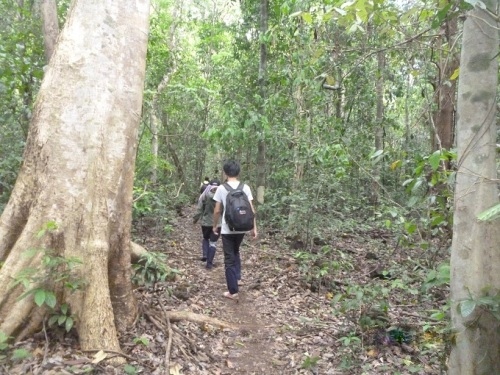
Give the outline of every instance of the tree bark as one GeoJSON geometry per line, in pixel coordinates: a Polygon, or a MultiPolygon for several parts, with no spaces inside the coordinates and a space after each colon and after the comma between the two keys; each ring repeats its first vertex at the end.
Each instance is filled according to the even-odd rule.
{"type": "Polygon", "coordinates": [[[439,59],[436,64],[438,69],[435,95],[435,101],[437,109],[433,116],[434,125],[432,133],[432,147],[433,151],[444,149],[449,150],[453,147],[455,127],[456,84],[456,80],[450,78],[459,66],[459,62],[454,51],[454,45],[456,40],[458,15],[445,22],[442,28],[442,36],[436,49],[439,51],[439,59]]]}
{"type": "Polygon", "coordinates": [[[69,304],[83,350],[99,348],[119,351],[117,331],[131,324],[138,313],[130,279],[131,242],[130,235],[133,179],[144,79],[148,29],[149,0],[115,2],[89,1],[74,1],[38,94],[24,155],[24,161],[10,199],[0,219],[0,261],[4,262],[0,272],[0,331],[19,339],[28,336],[40,327],[47,309],[37,307],[31,295],[18,299],[24,291],[20,283],[14,288],[12,282],[28,269],[35,270],[38,277],[31,277],[29,289],[42,288],[56,293],[58,306],[63,303],[69,304]],[[51,270],[41,260],[43,252],[66,258],[78,258],[82,263],[73,276],[85,285],[73,293],[57,283],[53,274],[43,273],[51,270]],[[39,231],[51,221],[58,226],[40,236],[39,231]],[[33,257],[27,257],[22,254],[29,249],[41,249],[33,257]]]}
{"type": "Polygon", "coordinates": [[[268,0],[261,0],[260,7],[260,34],[261,38],[260,47],[259,74],[258,78],[261,100],[261,106],[260,111],[261,119],[261,130],[257,133],[261,134],[258,140],[257,165],[257,201],[260,205],[264,203],[266,172],[266,146],[264,132],[265,125],[263,122],[266,118],[266,100],[267,94],[266,90],[267,82],[267,46],[264,38],[266,35],[268,28],[268,0]]]}
{"type": "Polygon", "coordinates": [[[57,5],[55,0],[41,0],[40,5],[41,14],[42,20],[42,28],[45,50],[45,59],[47,63],[49,62],[55,48],[55,47],[59,33],[59,29],[57,9],[57,5]]]}
{"type": "MultiPolygon", "coordinates": [[[[384,129],[383,125],[384,115],[384,82],[385,60],[385,54],[382,50],[377,53],[377,78],[375,90],[377,99],[376,100],[376,121],[374,135],[375,151],[384,150],[384,129]]],[[[379,162],[374,166],[371,197],[371,202],[374,206],[378,203],[379,199],[381,179],[381,168],[379,162]]]]}
{"type": "MultiPolygon", "coordinates": [[[[499,41],[498,29],[499,23],[486,11],[476,7],[467,16],[464,26],[458,94],[458,111],[457,134],[458,168],[455,201],[453,236],[451,260],[451,309],[452,325],[456,333],[449,363],[449,374],[454,375],[464,374],[473,375],[500,374],[500,321],[482,307],[476,306],[471,313],[462,315],[459,309],[461,301],[489,296],[498,297],[500,290],[500,253],[498,247],[500,240],[498,221],[481,222],[477,220],[477,215],[498,203],[498,183],[495,160],[496,156],[496,106],[499,41]]],[[[490,0],[484,3],[493,11],[498,11],[498,1],[490,0]]]]}

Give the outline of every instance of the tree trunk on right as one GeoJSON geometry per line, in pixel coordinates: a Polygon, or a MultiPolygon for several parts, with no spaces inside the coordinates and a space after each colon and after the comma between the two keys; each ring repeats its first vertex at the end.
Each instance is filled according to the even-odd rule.
{"type": "MultiPolygon", "coordinates": [[[[498,63],[499,23],[488,12],[477,7],[468,14],[464,26],[458,96],[457,145],[458,163],[451,262],[451,316],[455,337],[449,363],[449,375],[485,375],[500,374],[500,321],[488,311],[488,306],[480,305],[478,299],[485,296],[498,297],[500,290],[500,233],[498,220],[482,222],[477,219],[477,215],[498,203],[498,183],[496,169],[496,106],[498,63]],[[462,302],[467,300],[475,308],[461,311],[462,302]]],[[[498,0],[483,1],[492,12],[498,12],[498,0]]]]}

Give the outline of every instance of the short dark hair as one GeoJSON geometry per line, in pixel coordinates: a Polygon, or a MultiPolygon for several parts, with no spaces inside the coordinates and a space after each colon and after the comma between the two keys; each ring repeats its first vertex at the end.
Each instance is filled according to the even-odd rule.
{"type": "Polygon", "coordinates": [[[240,164],[234,160],[226,160],[223,166],[223,170],[225,174],[229,177],[235,177],[239,176],[240,172],[240,164]]]}

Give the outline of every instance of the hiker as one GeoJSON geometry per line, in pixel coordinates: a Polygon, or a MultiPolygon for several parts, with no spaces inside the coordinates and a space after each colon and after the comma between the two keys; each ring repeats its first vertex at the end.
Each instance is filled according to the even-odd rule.
{"type": "Polygon", "coordinates": [[[220,219],[214,220],[214,208],[216,203],[213,199],[216,190],[220,183],[218,180],[214,179],[208,183],[206,187],[199,197],[197,207],[197,211],[193,218],[193,224],[200,220],[201,224],[202,236],[202,254],[201,261],[206,262],[206,269],[213,269],[213,262],[216,251],[216,244],[220,234],[220,229],[221,223],[220,219]]]}
{"type": "Polygon", "coordinates": [[[209,181],[209,177],[205,177],[203,181],[200,186],[200,192],[198,193],[202,194],[203,194],[203,193],[209,184],[210,183],[209,181]]]}
{"type": "MultiPolygon", "coordinates": [[[[218,187],[213,199],[216,201],[214,213],[214,218],[215,222],[222,216],[221,236],[224,256],[225,274],[228,291],[224,293],[224,297],[234,299],[238,299],[238,285],[241,279],[241,269],[240,246],[244,237],[246,232],[250,231],[254,239],[257,237],[257,229],[255,219],[255,210],[252,203],[253,197],[250,189],[248,185],[240,183],[238,179],[240,172],[240,164],[233,160],[229,160],[224,163],[223,170],[227,178],[226,182],[218,187]],[[246,193],[251,211],[252,222],[251,224],[252,228],[245,230],[235,230],[228,225],[226,214],[226,209],[229,210],[227,197],[231,190],[240,188],[245,195],[246,193]]],[[[212,232],[217,233],[218,229],[214,224],[212,232]]]]}

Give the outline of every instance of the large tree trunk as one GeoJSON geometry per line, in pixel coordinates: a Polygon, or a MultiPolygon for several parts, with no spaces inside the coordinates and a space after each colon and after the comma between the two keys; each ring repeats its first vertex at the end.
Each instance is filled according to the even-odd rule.
{"type": "MultiPolygon", "coordinates": [[[[496,155],[496,107],[499,41],[498,29],[499,23],[487,11],[477,8],[469,13],[464,25],[458,97],[458,113],[457,134],[458,164],[451,262],[451,273],[452,325],[456,333],[455,342],[451,353],[449,375],[459,375],[500,374],[500,321],[488,311],[488,306],[482,306],[478,303],[472,311],[467,311],[462,314],[458,308],[461,301],[490,296],[498,298],[500,291],[500,233],[498,220],[486,222],[478,221],[477,215],[498,203],[498,184],[495,159],[496,155]]],[[[493,11],[498,11],[498,0],[489,0],[484,3],[493,11]]]]}
{"type": "Polygon", "coordinates": [[[138,128],[142,101],[148,29],[149,0],[115,1],[86,0],[73,3],[36,101],[22,167],[10,199],[0,219],[0,261],[5,262],[0,271],[0,331],[17,338],[25,337],[40,328],[46,309],[37,307],[31,295],[19,298],[24,291],[20,284],[12,288],[12,282],[28,269],[36,270],[38,277],[30,277],[31,284],[28,289],[41,288],[56,292],[57,304],[68,303],[75,320],[82,349],[119,349],[117,331],[131,324],[137,313],[137,305],[132,293],[130,278],[131,241],[130,236],[132,191],[138,128]],[[48,268],[41,260],[43,252],[67,258],[78,258],[82,263],[74,276],[86,283],[74,294],[54,281],[58,271],[48,268]],[[36,235],[51,221],[58,226],[41,236],[36,235]],[[29,258],[23,254],[27,249],[46,249],[29,258]]]}

